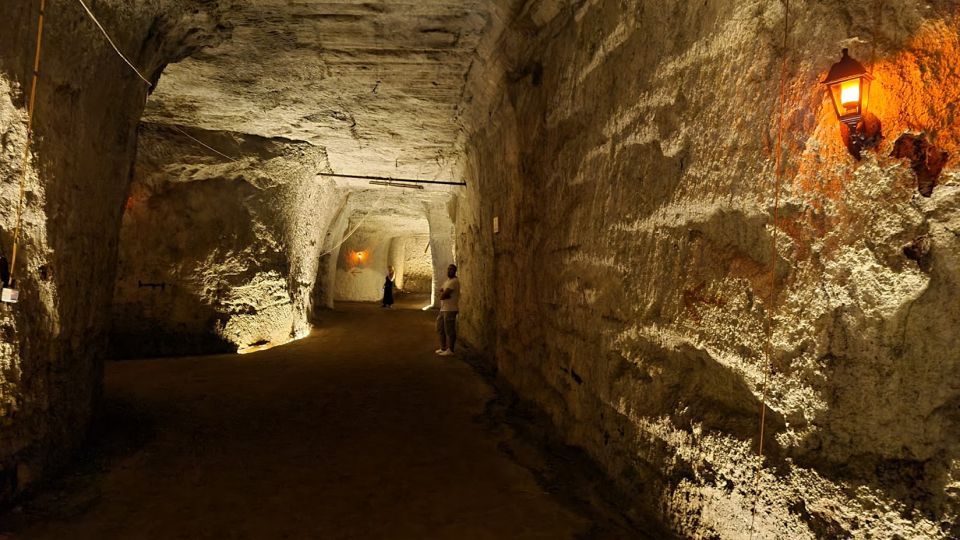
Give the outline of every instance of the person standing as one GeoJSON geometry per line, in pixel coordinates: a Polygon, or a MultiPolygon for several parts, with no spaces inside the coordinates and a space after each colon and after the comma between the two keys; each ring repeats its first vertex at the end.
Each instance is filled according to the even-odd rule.
{"type": "Polygon", "coordinates": [[[384,294],[383,292],[382,308],[386,308],[391,309],[394,302],[393,296],[394,282],[394,269],[392,266],[388,266],[388,272],[383,286],[384,294]]]}
{"type": "Polygon", "coordinates": [[[441,348],[435,353],[442,356],[450,356],[454,355],[457,334],[456,329],[457,318],[459,309],[460,283],[457,277],[457,265],[449,264],[447,271],[448,278],[440,290],[440,313],[437,319],[437,331],[439,335],[441,348]]]}

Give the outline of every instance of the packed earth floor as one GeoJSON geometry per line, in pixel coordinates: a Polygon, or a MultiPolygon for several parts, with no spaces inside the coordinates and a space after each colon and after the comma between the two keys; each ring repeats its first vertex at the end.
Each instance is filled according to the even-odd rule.
{"type": "Polygon", "coordinates": [[[420,311],[424,299],[414,298],[389,311],[372,304],[341,303],[308,338],[284,346],[250,354],[126,361],[107,364],[104,414],[88,448],[66,477],[0,517],[0,538],[34,539],[189,538],[506,538],[646,537],[645,533],[603,517],[563,486],[538,484],[548,461],[505,424],[487,419],[496,391],[462,359],[435,356],[434,313],[420,311]]]}

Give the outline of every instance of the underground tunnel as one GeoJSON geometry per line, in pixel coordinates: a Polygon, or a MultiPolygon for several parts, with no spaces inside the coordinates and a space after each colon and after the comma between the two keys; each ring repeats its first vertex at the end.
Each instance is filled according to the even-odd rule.
{"type": "Polygon", "coordinates": [[[185,0],[7,0],[0,10],[0,538],[960,538],[960,3],[956,0],[752,0],[449,0],[397,1],[185,0]],[[383,309],[385,287],[397,294],[394,309],[383,309]]]}

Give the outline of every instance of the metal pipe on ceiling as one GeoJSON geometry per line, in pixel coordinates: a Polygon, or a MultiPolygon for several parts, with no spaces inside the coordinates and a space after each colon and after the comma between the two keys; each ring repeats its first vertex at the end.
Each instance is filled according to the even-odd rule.
{"type": "Polygon", "coordinates": [[[397,181],[387,181],[373,180],[368,183],[374,185],[378,185],[390,187],[394,187],[424,190],[424,185],[404,183],[397,181]]]}
{"type": "Polygon", "coordinates": [[[462,186],[467,186],[466,182],[427,180],[396,178],[377,176],[344,174],[320,172],[319,175],[328,177],[373,180],[384,182],[401,182],[419,184],[443,185],[462,186]]]}

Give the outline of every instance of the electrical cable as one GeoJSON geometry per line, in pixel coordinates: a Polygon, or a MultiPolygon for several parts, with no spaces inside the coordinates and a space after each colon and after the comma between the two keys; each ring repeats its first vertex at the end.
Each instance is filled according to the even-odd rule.
{"type": "Polygon", "coordinates": [[[240,161],[237,159],[229,156],[215,149],[192,136],[178,126],[171,125],[171,127],[185,136],[207,149],[230,161],[235,162],[240,161]]]}
{"type": "MultiPolygon", "coordinates": [[[[136,75],[152,89],[154,87],[153,83],[146,78],[120,50],[107,32],[92,11],[83,0],[77,0],[89,17],[105,38],[109,44],[119,57],[133,70],[136,75]]],[[[200,141],[176,126],[171,126],[175,129],[198,144],[222,157],[235,162],[239,160],[229,156],[200,141]]]]}
{"type": "Polygon", "coordinates": [[[153,87],[153,83],[144,76],[134,65],[120,50],[114,42],[91,10],[83,0],[77,0],[103,35],[107,41],[120,58],[135,72],[137,76],[151,88],[153,87]]]}
{"type": "Polygon", "coordinates": [[[385,176],[371,175],[342,174],[334,173],[318,172],[317,175],[321,176],[337,178],[347,178],[369,180],[374,180],[386,182],[401,182],[421,184],[438,185],[467,186],[466,182],[462,182],[434,180],[410,179],[385,176]]]}
{"type": "Polygon", "coordinates": [[[35,54],[32,77],[31,89],[28,106],[28,117],[25,143],[21,167],[21,178],[19,186],[19,197],[16,215],[16,220],[11,259],[9,265],[9,286],[13,287],[15,283],[14,278],[20,237],[22,230],[22,221],[25,198],[27,174],[30,158],[30,151],[33,129],[33,118],[35,110],[37,89],[42,48],[42,42],[45,8],[45,0],[39,0],[40,8],[39,12],[35,54]]]}
{"type": "Polygon", "coordinates": [[[377,210],[378,210],[388,190],[383,188],[381,195],[371,210],[366,213],[357,223],[351,231],[343,237],[339,243],[325,252],[320,254],[320,258],[332,253],[340,248],[359,228],[366,220],[371,215],[377,210]]]}
{"type": "Polygon", "coordinates": [[[790,9],[789,0],[783,0],[785,10],[782,49],[782,59],[778,95],[779,107],[777,137],[774,162],[774,204],[772,218],[772,235],[769,306],[766,311],[767,321],[765,332],[764,369],[761,389],[758,452],[758,459],[753,480],[753,494],[754,498],[751,513],[750,538],[753,539],[755,531],[755,522],[760,489],[759,479],[763,464],[764,453],[763,448],[765,429],[766,403],[770,373],[772,369],[772,337],[774,321],[774,308],[777,296],[776,277],[776,266],[778,253],[777,244],[777,223],[779,219],[779,207],[784,173],[783,168],[783,141],[785,106],[785,83],[787,68],[787,44],[789,32],[789,23],[790,9]]]}
{"type": "MultiPolygon", "coordinates": [[[[92,21],[100,31],[115,52],[136,74],[139,78],[143,81],[152,89],[154,84],[146,78],[120,50],[89,7],[86,4],[83,0],[77,0],[92,21]]],[[[176,126],[171,126],[175,129],[187,137],[209,150],[231,161],[239,161],[223,153],[200,141],[176,126]]]]}

